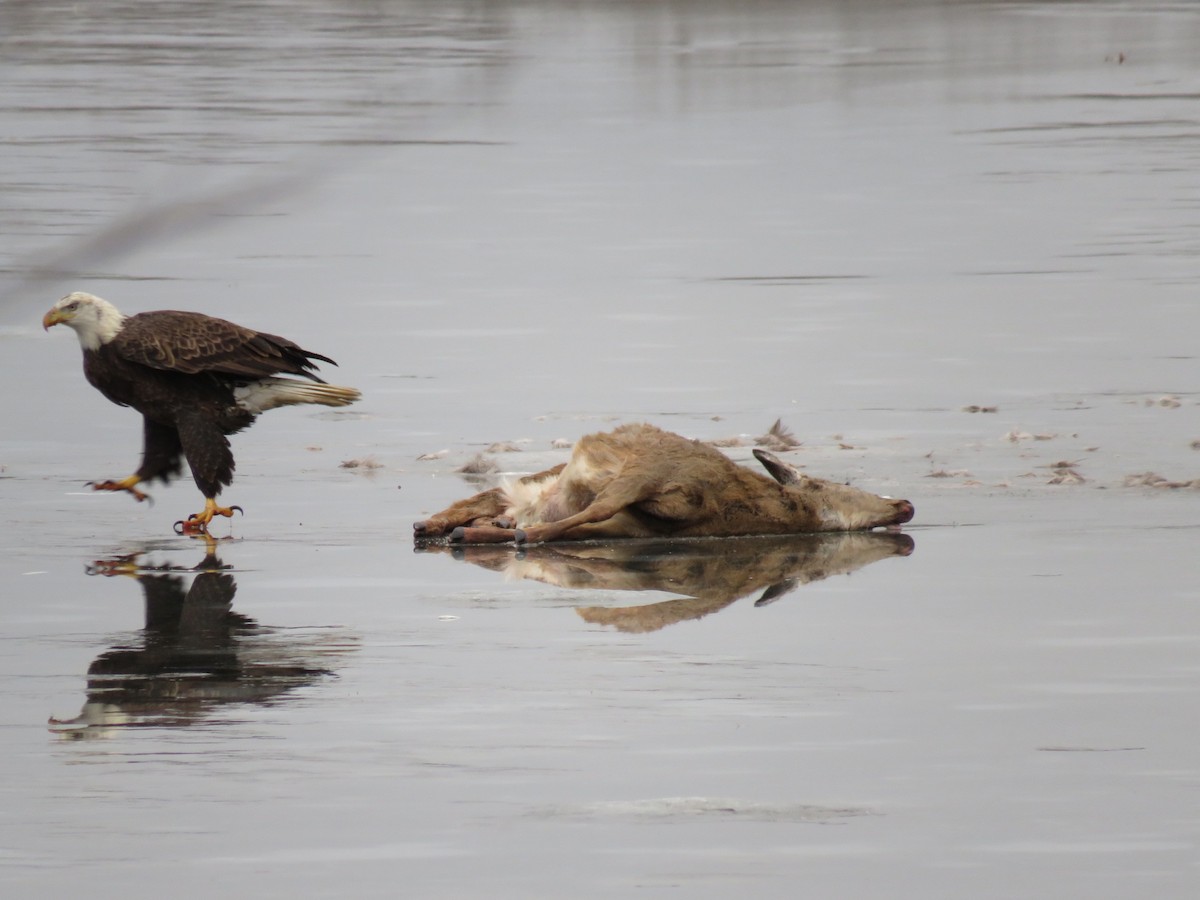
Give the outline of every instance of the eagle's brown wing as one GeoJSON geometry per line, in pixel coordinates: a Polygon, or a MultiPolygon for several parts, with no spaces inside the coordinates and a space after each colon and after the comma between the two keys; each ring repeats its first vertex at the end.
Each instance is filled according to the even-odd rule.
{"type": "Polygon", "coordinates": [[[259,378],[280,374],[300,375],[324,383],[312,372],[316,367],[315,360],[336,364],[329,358],[303,349],[288,339],[251,330],[225,320],[192,312],[163,310],[138,314],[125,319],[121,330],[112,343],[112,348],[127,360],[156,369],[191,374],[206,372],[237,377],[259,378]]]}

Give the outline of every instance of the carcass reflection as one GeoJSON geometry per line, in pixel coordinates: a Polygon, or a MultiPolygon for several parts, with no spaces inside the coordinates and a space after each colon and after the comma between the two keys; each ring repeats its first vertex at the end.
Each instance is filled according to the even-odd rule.
{"type": "Polygon", "coordinates": [[[766,605],[802,585],[854,571],[885,558],[911,555],[915,545],[911,535],[897,532],[858,532],[844,533],[713,539],[627,540],[598,543],[579,542],[538,545],[517,550],[507,545],[448,545],[436,542],[419,546],[418,552],[448,552],[458,559],[504,573],[510,579],[530,579],[569,589],[624,591],[661,591],[684,595],[679,598],[634,607],[580,606],[575,610],[584,620],[629,632],[650,632],[681,621],[701,618],[726,607],[741,598],[757,593],[756,607],[766,605]]]}

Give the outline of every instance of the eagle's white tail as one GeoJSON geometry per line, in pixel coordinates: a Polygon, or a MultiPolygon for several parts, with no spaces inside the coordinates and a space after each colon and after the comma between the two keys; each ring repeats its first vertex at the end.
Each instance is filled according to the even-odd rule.
{"type": "Polygon", "coordinates": [[[301,404],[316,404],[334,407],[346,406],[360,399],[361,392],[353,388],[282,378],[271,377],[258,380],[234,389],[234,395],[238,406],[250,412],[256,414],[278,407],[301,404]]]}

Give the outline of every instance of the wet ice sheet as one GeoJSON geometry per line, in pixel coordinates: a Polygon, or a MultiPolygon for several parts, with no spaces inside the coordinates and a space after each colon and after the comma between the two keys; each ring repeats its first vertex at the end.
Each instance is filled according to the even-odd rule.
{"type": "MultiPolygon", "coordinates": [[[[222,559],[236,561],[237,607],[303,647],[316,635],[339,634],[340,655],[322,658],[333,675],[264,703],[229,700],[203,718],[158,728],[109,728],[100,740],[62,741],[44,731],[45,715],[71,715],[85,698],[87,667],[101,654],[139,642],[143,595],[131,579],[90,576],[61,560],[47,576],[71,595],[22,587],[5,645],[5,672],[23,685],[9,709],[9,748],[26,775],[5,790],[30,821],[10,838],[13,883],[57,883],[62,843],[113,887],[131,875],[150,880],[182,867],[204,871],[206,891],[269,871],[276,890],[334,891],[350,873],[384,893],[394,864],[425,891],[517,895],[569,884],[592,896],[645,884],[687,886],[714,895],[730,883],[759,884],[773,892],[800,875],[824,887],[903,877],[935,893],[979,889],[1019,868],[1030,885],[1069,884],[1117,897],[1131,883],[1154,885],[1165,896],[1186,896],[1195,832],[1188,788],[1197,778],[1192,735],[1181,719],[1196,691],[1191,577],[1174,562],[1194,541],[1194,530],[1032,527],[1021,518],[1048,507],[1037,497],[985,526],[915,529],[915,553],[802,587],[764,607],[745,599],[703,618],[635,634],[584,623],[574,606],[621,608],[659,597],[529,586],[445,557],[412,554],[395,541],[298,538],[242,539],[222,546],[222,559]]],[[[195,565],[200,549],[174,538],[151,550],[149,558],[195,565]]]]}
{"type": "Polygon", "coordinates": [[[1196,688],[1195,491],[1124,484],[1147,471],[1179,484],[1197,477],[1193,217],[1197,19],[1180,5],[1040,4],[335,5],[318,2],[222,6],[28,4],[5,19],[4,272],[0,362],[6,375],[0,453],[5,758],[0,848],[5,893],[64,893],[87,872],[89,894],[227,893],[394,896],[398,883],[423,896],[601,896],[647,889],[716,897],[747,888],[789,897],[800,880],[817,893],[1001,896],[1191,897],[1196,873],[1196,688]],[[619,610],[675,597],[538,585],[410,549],[410,522],[475,489],[453,469],[496,440],[523,441],[521,453],[494,454],[505,471],[534,471],[566,456],[549,443],[637,416],[703,439],[759,435],[779,415],[805,443],[790,462],[915,502],[914,553],[804,586],[763,607],[749,595],[709,614],[638,634],[586,621],[575,609],[619,610]],[[70,335],[41,336],[35,324],[55,297],[88,287],[127,308],[193,307],[279,330],[343,362],[336,376],[367,396],[343,415],[281,410],[236,440],[240,476],[227,497],[248,510],[220,554],[238,588],[231,608],[260,627],[224,644],[245,667],[291,665],[320,675],[266,694],[210,696],[194,715],[56,733],[45,722],[80,714],[96,660],[149,648],[143,588],[130,577],[86,575],[87,564],[140,550],[153,566],[196,567],[204,548],[169,534],[170,522],[198,508],[190,484],[157,491],[153,508],[85,492],[85,479],[124,475],[136,461],[137,421],[85,387],[70,335]]]}

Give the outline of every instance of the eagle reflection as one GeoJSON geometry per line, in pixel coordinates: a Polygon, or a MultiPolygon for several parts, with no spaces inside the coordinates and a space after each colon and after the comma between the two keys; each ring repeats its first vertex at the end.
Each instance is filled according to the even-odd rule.
{"type": "Polygon", "coordinates": [[[332,658],[355,649],[354,641],[337,629],[298,632],[268,628],[231,608],[237,587],[233,573],[217,556],[217,542],[206,536],[207,553],[196,567],[148,566],[138,563],[143,551],[90,564],[88,575],[127,576],[138,581],[145,603],[145,627],[98,656],[87,671],[87,699],[78,717],[49,720],[50,729],[66,737],[81,738],[111,735],[113,728],[136,726],[183,726],[209,719],[221,705],[233,703],[269,704],[291,691],[333,675],[332,658]]]}
{"type": "Polygon", "coordinates": [[[848,574],[879,560],[912,554],[915,544],[909,535],[898,532],[851,532],[843,533],[712,539],[630,540],[606,542],[564,542],[531,546],[515,551],[511,545],[450,545],[432,542],[417,547],[418,552],[448,552],[458,559],[500,572],[511,579],[530,579],[565,588],[619,591],[660,591],[684,595],[677,599],[630,607],[580,606],[575,610],[585,621],[632,633],[651,632],[681,621],[697,619],[723,609],[739,599],[757,593],[756,607],[766,605],[800,586],[839,574],[848,574]]]}

